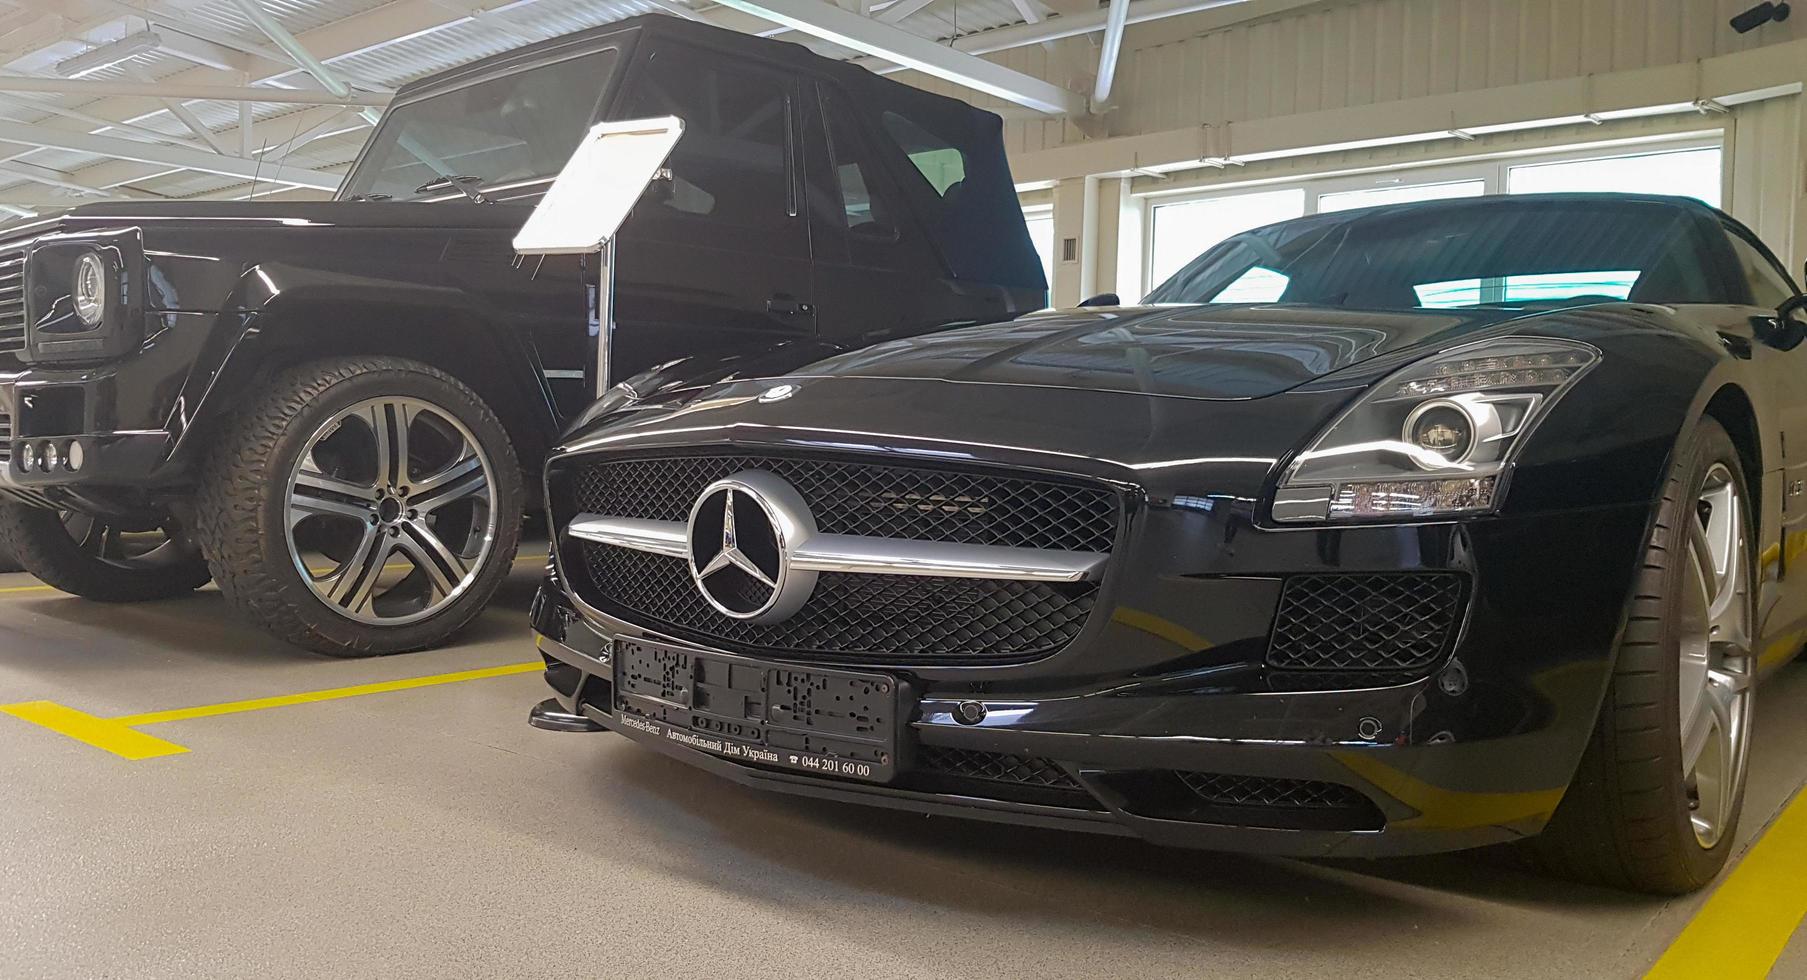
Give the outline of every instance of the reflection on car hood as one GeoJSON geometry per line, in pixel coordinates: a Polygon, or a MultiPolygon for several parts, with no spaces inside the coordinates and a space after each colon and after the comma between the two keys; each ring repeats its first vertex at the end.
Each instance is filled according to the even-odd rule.
{"type": "Polygon", "coordinates": [[[1515,316],[1515,311],[1489,310],[1383,312],[1294,305],[1227,306],[1222,305],[1084,310],[1042,313],[1009,322],[958,329],[883,344],[820,361],[797,372],[801,376],[909,378],[1104,390],[1217,399],[1257,398],[1284,391],[1360,361],[1515,316]]]}

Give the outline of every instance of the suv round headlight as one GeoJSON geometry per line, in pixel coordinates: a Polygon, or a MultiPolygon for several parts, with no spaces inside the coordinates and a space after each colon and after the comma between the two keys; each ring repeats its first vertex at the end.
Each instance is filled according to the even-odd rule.
{"type": "Polygon", "coordinates": [[[99,254],[87,251],[78,260],[75,266],[72,292],[75,311],[82,323],[90,327],[97,326],[103,321],[107,311],[106,264],[99,254]]]}

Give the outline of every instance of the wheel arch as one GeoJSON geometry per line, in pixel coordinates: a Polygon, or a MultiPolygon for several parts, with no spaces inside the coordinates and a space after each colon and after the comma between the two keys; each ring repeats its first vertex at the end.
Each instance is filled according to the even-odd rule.
{"type": "Polygon", "coordinates": [[[248,318],[200,402],[189,410],[190,425],[184,430],[173,455],[178,460],[198,462],[203,450],[237,415],[229,406],[277,373],[309,361],[346,356],[393,356],[418,361],[448,373],[473,389],[497,413],[515,446],[530,486],[537,486],[539,462],[557,434],[557,417],[542,375],[537,351],[519,332],[497,325],[478,311],[449,305],[442,296],[411,295],[405,285],[399,285],[382,296],[315,289],[283,293],[248,318]]]}
{"type": "Polygon", "coordinates": [[[1725,382],[1709,398],[1700,415],[1712,418],[1726,430],[1738,452],[1752,504],[1751,510],[1761,518],[1763,513],[1764,433],[1747,392],[1737,382],[1725,382]]]}

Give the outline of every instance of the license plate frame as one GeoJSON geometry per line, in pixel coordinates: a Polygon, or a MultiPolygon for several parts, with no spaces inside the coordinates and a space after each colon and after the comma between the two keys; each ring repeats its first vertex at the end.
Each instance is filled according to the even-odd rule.
{"type": "Polygon", "coordinates": [[[659,642],[619,638],[613,643],[613,720],[624,733],[663,741],[738,762],[813,775],[875,783],[890,783],[900,771],[905,727],[900,712],[907,703],[904,684],[891,675],[789,664],[659,642]]]}

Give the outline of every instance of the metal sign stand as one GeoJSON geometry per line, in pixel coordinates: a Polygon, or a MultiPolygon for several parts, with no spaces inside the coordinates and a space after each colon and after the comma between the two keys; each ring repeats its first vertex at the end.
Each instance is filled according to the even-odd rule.
{"type": "Polygon", "coordinates": [[[615,238],[619,229],[652,180],[670,177],[663,164],[683,132],[684,122],[675,116],[650,119],[600,123],[587,134],[513,242],[521,255],[594,254],[598,260],[598,277],[592,313],[596,348],[594,359],[594,393],[599,396],[612,385],[611,347],[615,320],[615,238]]]}

